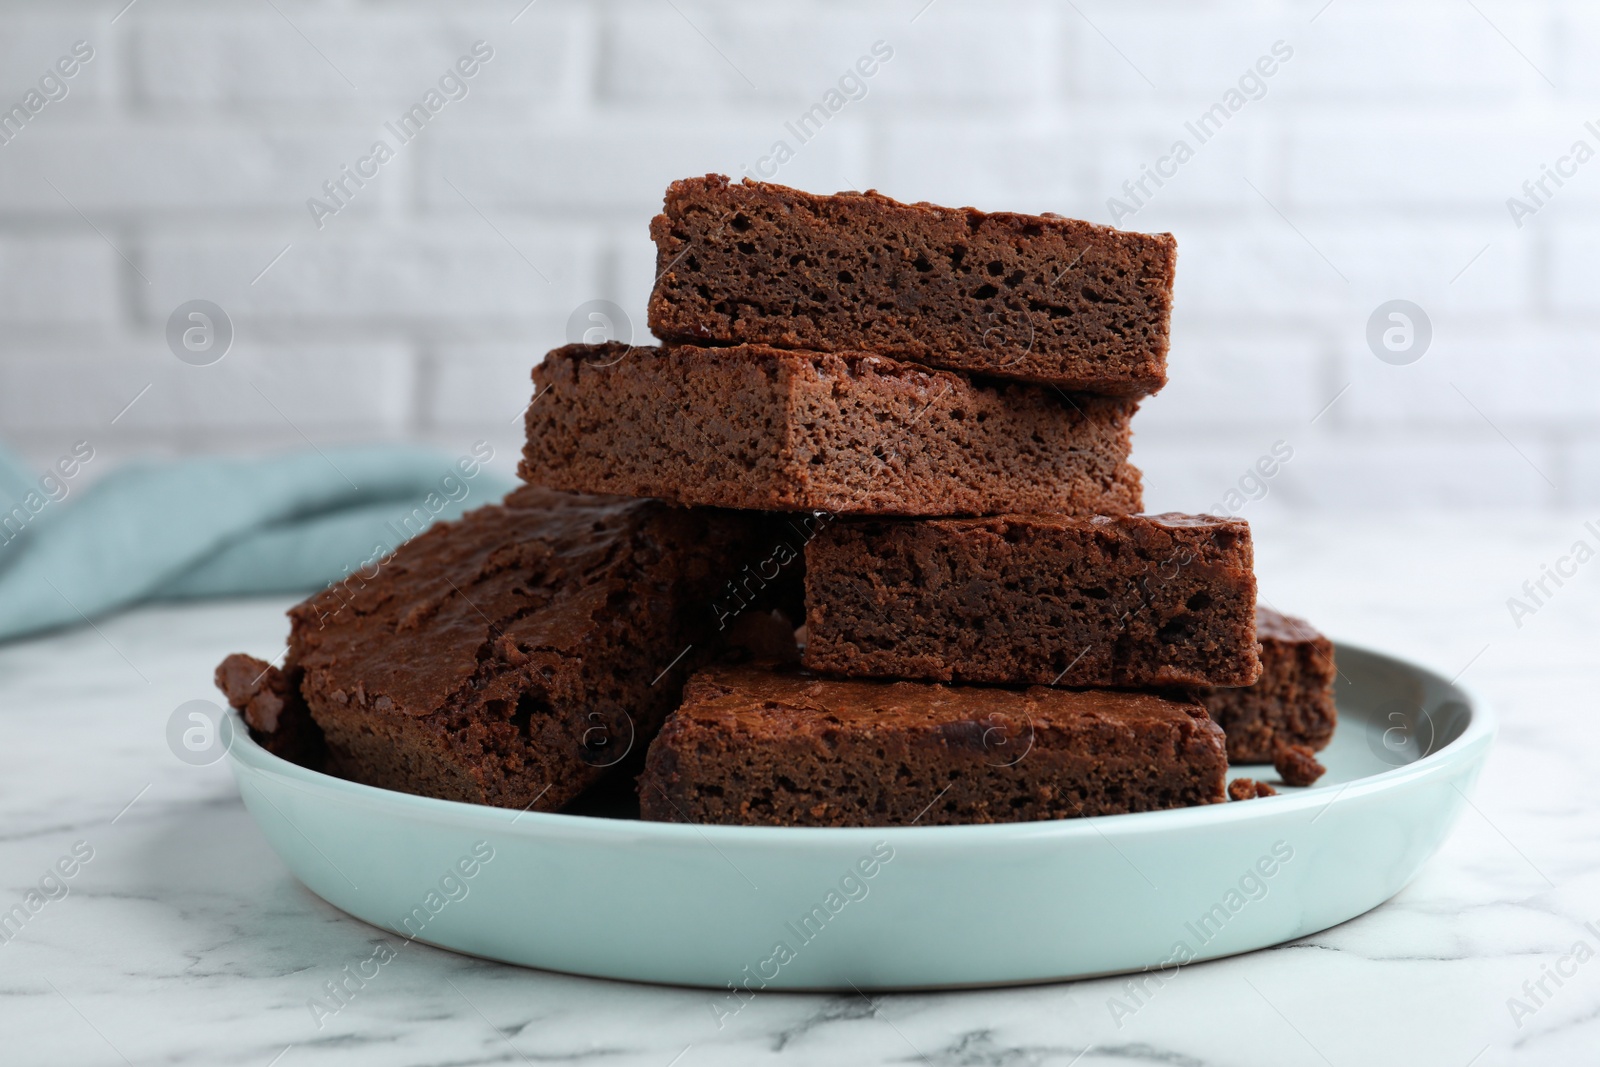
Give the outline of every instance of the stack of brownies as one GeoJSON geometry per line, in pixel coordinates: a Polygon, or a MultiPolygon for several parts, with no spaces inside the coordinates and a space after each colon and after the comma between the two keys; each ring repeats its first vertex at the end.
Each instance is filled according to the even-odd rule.
{"type": "MultiPolygon", "coordinates": [[[[1290,785],[1310,779],[1334,725],[1332,646],[1304,624],[1257,609],[1249,526],[1240,519],[1142,512],[1140,473],[1128,462],[1131,420],[1140,399],[1164,385],[1175,252],[1173,237],[1123,232],[1073,220],[900,204],[873,193],[821,197],[767,184],[710,176],[673,183],[652,229],[659,257],[649,325],[665,346],[567,345],[535,367],[520,490],[406,543],[369,578],[359,572],[295,608],[284,669],[239,655],[220,666],[217,680],[262,743],[284,755],[372,785],[457,800],[555,812],[635,777],[642,818],[673,821],[830,826],[1037,820],[1222,802],[1228,763],[1275,761],[1290,785]]],[[[1235,798],[1271,791],[1244,779],[1235,798]]]]}

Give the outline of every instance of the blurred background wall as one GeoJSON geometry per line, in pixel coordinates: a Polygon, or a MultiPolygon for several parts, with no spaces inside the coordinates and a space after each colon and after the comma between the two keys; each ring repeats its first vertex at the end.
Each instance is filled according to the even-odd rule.
{"type": "Polygon", "coordinates": [[[699,173],[757,174],[815,191],[874,187],[896,198],[1066,215],[1177,234],[1180,250],[1170,385],[1135,423],[1150,508],[1229,510],[1583,508],[1600,507],[1600,160],[1600,11],[1583,3],[1428,2],[1042,3],[933,2],[756,4],[697,0],[179,3],[121,0],[0,5],[0,109],[23,106],[0,131],[0,437],[40,468],[89,440],[96,474],[132,456],[419,438],[459,451],[484,438],[510,470],[531,363],[566,338],[574,311],[599,298],[621,305],[640,339],[655,257],[646,229],[671,178],[699,173]],[[234,328],[228,355],[205,367],[179,361],[166,340],[169,316],[196,298],[220,305],[234,328]],[[820,103],[828,117],[803,128],[787,126],[820,103]],[[1409,300],[1401,321],[1380,308],[1409,300]]]}

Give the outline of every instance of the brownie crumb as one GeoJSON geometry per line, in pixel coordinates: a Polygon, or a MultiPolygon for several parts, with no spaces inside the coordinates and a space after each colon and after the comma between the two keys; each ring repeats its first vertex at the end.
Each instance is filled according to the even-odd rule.
{"type": "Polygon", "coordinates": [[[1296,787],[1307,787],[1315,783],[1325,772],[1325,767],[1316,760],[1313,750],[1307,745],[1285,745],[1277,750],[1274,757],[1274,766],[1285,784],[1296,787]]]}
{"type": "Polygon", "coordinates": [[[1245,777],[1235,779],[1229,783],[1227,790],[1230,800],[1237,801],[1277,795],[1277,791],[1267,783],[1258,781],[1245,777]]]}

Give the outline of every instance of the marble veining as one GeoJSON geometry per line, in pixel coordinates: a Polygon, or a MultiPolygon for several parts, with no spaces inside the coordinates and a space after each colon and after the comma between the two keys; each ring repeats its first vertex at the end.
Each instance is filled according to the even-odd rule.
{"type": "Polygon", "coordinates": [[[1600,958],[1573,962],[1579,942],[1600,950],[1600,789],[1600,579],[1584,573],[1518,628],[1505,605],[1574,520],[1520,516],[1503,522],[1415,516],[1403,523],[1323,517],[1257,523],[1261,589],[1278,608],[1307,615],[1333,635],[1416,658],[1472,684],[1497,707],[1503,730],[1471,806],[1439,854],[1395,900],[1341,926],[1274,949],[1187,967],[1129,1017],[1114,1018],[1107,1002],[1124,994],[1118,978],[1009,989],[907,994],[763,994],[718,1030],[705,991],[629,984],[519,969],[409,943],[337,1012],[319,1018],[309,1005],[346,964],[368,957],[388,934],[336,911],[294,881],[252,826],[224,765],[187,767],[166,749],[166,718],[186,699],[212,698],[211,667],[229,650],[271,654],[283,646],[283,599],[149,607],[84,628],[0,648],[0,911],[26,899],[74,848],[93,853],[0,948],[0,1064],[456,1067],[477,1064],[578,1064],[680,1067],[774,1063],[1026,1067],[1433,1064],[1447,1067],[1595,1063],[1600,1042],[1600,958]]]}

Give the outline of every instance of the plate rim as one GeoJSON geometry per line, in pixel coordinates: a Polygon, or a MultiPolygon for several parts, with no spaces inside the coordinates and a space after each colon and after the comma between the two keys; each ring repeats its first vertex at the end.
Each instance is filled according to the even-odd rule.
{"type": "Polygon", "coordinates": [[[793,827],[661,822],[514,809],[422,796],[354,782],[301,766],[269,752],[250,737],[237,709],[226,709],[232,728],[226,754],[237,776],[240,768],[274,777],[304,792],[330,794],[405,817],[458,824],[471,819],[498,833],[510,831],[526,836],[588,836],[598,843],[614,840],[636,844],[641,836],[666,843],[689,838],[712,839],[725,844],[822,846],[890,836],[903,840],[915,835],[918,846],[989,844],[1042,837],[1057,839],[1104,835],[1109,825],[1122,833],[1165,833],[1202,825],[1215,826],[1332,805],[1339,800],[1391,789],[1415,779],[1444,774],[1492,743],[1499,725],[1489,704],[1475,686],[1447,678],[1431,666],[1350,642],[1334,641],[1336,651],[1349,650],[1427,675],[1464,695],[1471,719],[1459,737],[1409,763],[1346,783],[1326,797],[1327,790],[1310,789],[1263,799],[1253,805],[1211,804],[1164,810],[1006,823],[919,826],[793,827]]]}

